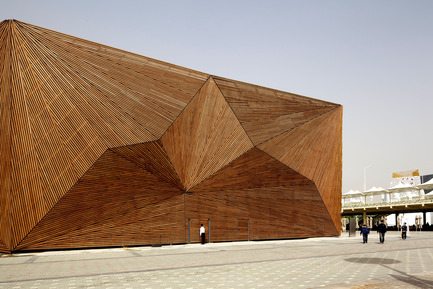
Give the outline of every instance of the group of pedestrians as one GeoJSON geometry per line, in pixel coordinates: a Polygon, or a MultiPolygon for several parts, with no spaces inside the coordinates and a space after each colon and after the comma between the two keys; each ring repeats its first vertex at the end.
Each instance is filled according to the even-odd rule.
{"type": "MultiPolygon", "coordinates": [[[[378,231],[380,244],[383,244],[385,240],[385,233],[387,232],[387,228],[382,219],[380,223],[378,226],[377,233],[378,231]]],[[[361,229],[360,233],[363,237],[363,244],[368,243],[368,235],[370,234],[370,230],[365,223],[361,229]]],[[[405,222],[401,228],[401,235],[403,240],[405,240],[407,236],[407,226],[405,222]]]]}

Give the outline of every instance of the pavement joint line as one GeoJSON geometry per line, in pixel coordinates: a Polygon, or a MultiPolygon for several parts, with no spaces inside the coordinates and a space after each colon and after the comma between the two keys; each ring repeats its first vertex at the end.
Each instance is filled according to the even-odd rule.
{"type": "Polygon", "coordinates": [[[135,251],[127,251],[135,257],[142,257],[144,256],[139,253],[135,251]]]}
{"type": "Polygon", "coordinates": [[[291,287],[308,288],[371,288],[433,288],[433,271],[430,265],[433,257],[433,231],[422,235],[414,234],[413,242],[401,240],[397,232],[391,232],[384,245],[378,245],[378,238],[372,236],[367,245],[361,243],[359,235],[352,239],[347,237],[310,239],[305,243],[294,240],[274,240],[262,242],[216,242],[203,247],[198,244],[183,244],[153,248],[147,246],[100,248],[72,250],[36,251],[19,252],[6,256],[0,254],[0,263],[10,267],[0,267],[0,288],[64,288],[68,286],[94,288],[117,284],[113,288],[123,287],[142,288],[145,284],[152,288],[164,288],[195,287],[206,279],[211,288],[244,287],[239,284],[264,288],[287,288],[287,281],[294,276],[300,277],[290,282],[291,287]],[[309,273],[318,277],[305,281],[309,273]],[[245,274],[250,274],[250,280],[245,283],[245,274]],[[136,251],[137,255],[127,251],[136,251]]]}
{"type": "MultiPolygon", "coordinates": [[[[341,256],[345,256],[365,254],[375,254],[378,252],[363,252],[365,253],[360,253],[334,254],[319,256],[308,256],[291,258],[279,259],[274,259],[254,261],[247,261],[226,263],[216,264],[203,264],[191,266],[182,266],[162,268],[149,269],[141,270],[135,270],[112,272],[101,273],[93,274],[85,274],[70,276],[58,276],[43,278],[22,279],[18,280],[8,281],[0,281],[0,284],[8,284],[22,282],[28,282],[45,280],[55,280],[72,278],[91,277],[109,275],[127,274],[134,273],[141,273],[161,271],[165,271],[181,269],[191,269],[209,267],[218,267],[235,265],[250,264],[257,264],[271,262],[276,262],[297,260],[304,259],[310,259],[341,256]]],[[[432,247],[426,247],[424,248],[413,248],[416,249],[429,249],[432,247]]],[[[412,248],[407,250],[413,250],[412,248]]]]}
{"type": "MultiPolygon", "coordinates": [[[[131,253],[135,251],[127,251],[134,256],[121,257],[103,258],[85,259],[79,260],[55,261],[39,262],[44,264],[51,263],[78,262],[89,261],[98,261],[114,259],[119,260],[133,258],[148,258],[172,256],[184,255],[199,254],[213,254],[219,252],[225,252],[246,251],[244,250],[217,250],[219,251],[205,252],[193,252],[173,254],[162,254],[148,255],[144,255],[137,253],[138,255],[131,253]]],[[[331,254],[321,255],[310,255],[299,257],[288,258],[274,259],[269,260],[270,261],[278,261],[291,260],[311,258],[319,258],[337,256],[359,255],[362,254],[370,254],[377,253],[377,251],[370,252],[364,251],[358,251],[360,252],[342,253],[331,254]]],[[[33,258],[23,262],[24,263],[7,264],[0,264],[0,268],[4,266],[19,266],[27,263],[31,263],[41,256],[32,256],[36,258],[30,262],[26,262],[33,258]]],[[[411,248],[402,248],[398,250],[402,251],[406,251],[424,249],[428,249],[432,246],[417,247],[411,248]]],[[[384,249],[379,252],[393,252],[396,250],[390,249],[384,249]]],[[[266,250],[264,249],[250,249],[253,250],[266,250]]],[[[263,263],[264,262],[269,261],[264,259],[263,263]]],[[[45,255],[41,257],[46,257],[45,255]]]]}
{"type": "MultiPolygon", "coordinates": [[[[290,244],[291,242],[295,242],[305,240],[324,243],[329,243],[334,244],[328,239],[339,239],[336,237],[324,237],[322,238],[315,238],[271,240],[265,240],[242,242],[226,242],[208,243],[212,245],[225,246],[231,243],[233,247],[251,246],[264,244],[266,242],[282,242],[283,246],[279,247],[272,243],[265,245],[277,248],[286,248],[297,247],[296,244],[290,244]]],[[[52,251],[17,252],[13,254],[4,254],[0,253],[0,258],[14,258],[34,256],[38,255],[44,257],[55,255],[56,256],[59,254],[44,255],[40,255],[48,252],[52,253],[61,252],[73,252],[74,250],[56,250],[52,251]]],[[[219,249],[215,247],[204,246],[199,248],[210,250],[214,250],[210,252],[199,252],[202,253],[212,253],[216,251],[230,251],[267,250],[270,248],[256,248],[232,250],[228,249],[219,249]]],[[[144,245],[143,249],[138,249],[141,247],[123,247],[124,251],[149,251],[153,248],[144,245]]],[[[353,245],[353,242],[348,242],[345,240],[350,240],[354,237],[341,237],[339,241],[346,245],[353,245]]],[[[164,256],[184,254],[194,254],[198,252],[190,252],[192,253],[163,254],[151,255],[154,256],[164,256]]],[[[91,250],[99,250],[122,249],[121,247],[114,247],[112,248],[100,248],[88,249],[91,250]]],[[[314,245],[303,245],[303,247],[314,247],[314,245]]],[[[394,239],[387,242],[400,242],[394,239]]],[[[168,249],[170,246],[163,246],[162,249],[168,249]]],[[[80,250],[77,250],[75,254],[80,255],[80,250]]],[[[181,244],[181,246],[190,245],[192,244],[181,244]]],[[[186,249],[186,247],[179,247],[179,249],[186,249]]],[[[423,238],[421,240],[432,239],[430,238],[423,238]]],[[[121,251],[114,251],[111,253],[117,253],[121,251]]],[[[378,243],[373,241],[369,243],[378,243]]],[[[178,248],[169,248],[173,250],[178,248]]]]}
{"type": "Polygon", "coordinates": [[[39,257],[40,256],[32,256],[32,257],[25,261],[24,263],[32,263],[36,261],[39,257]]]}

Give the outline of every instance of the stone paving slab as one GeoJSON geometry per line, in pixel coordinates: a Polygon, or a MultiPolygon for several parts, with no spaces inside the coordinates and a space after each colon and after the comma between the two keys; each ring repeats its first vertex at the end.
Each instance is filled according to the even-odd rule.
{"type": "Polygon", "coordinates": [[[330,238],[317,238],[293,240],[241,242],[177,245],[173,246],[83,250],[45,252],[2,255],[0,259],[0,288],[404,288],[433,288],[433,232],[415,232],[404,242],[396,232],[388,232],[384,244],[379,244],[377,235],[372,233],[368,244],[362,244],[360,236],[350,238],[346,236],[330,238]]]}

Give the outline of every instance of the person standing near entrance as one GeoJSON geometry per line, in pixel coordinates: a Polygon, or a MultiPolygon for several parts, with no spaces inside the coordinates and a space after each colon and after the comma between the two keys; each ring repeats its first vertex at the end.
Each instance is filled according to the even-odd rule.
{"type": "Polygon", "coordinates": [[[402,227],[401,226],[401,231],[402,239],[405,240],[407,236],[406,237],[407,233],[407,226],[405,221],[402,227]]]}
{"type": "Polygon", "coordinates": [[[381,220],[380,224],[378,226],[378,230],[377,230],[379,234],[380,243],[383,244],[385,239],[385,233],[387,232],[387,228],[385,224],[384,225],[384,220],[381,220]]]}
{"type": "Polygon", "coordinates": [[[203,225],[204,224],[201,224],[200,231],[201,240],[201,244],[205,244],[205,229],[203,225]]]}
{"type": "Polygon", "coordinates": [[[370,232],[370,229],[366,227],[368,226],[365,223],[361,229],[360,235],[361,233],[363,236],[363,242],[364,244],[368,242],[368,236],[370,232]]]}

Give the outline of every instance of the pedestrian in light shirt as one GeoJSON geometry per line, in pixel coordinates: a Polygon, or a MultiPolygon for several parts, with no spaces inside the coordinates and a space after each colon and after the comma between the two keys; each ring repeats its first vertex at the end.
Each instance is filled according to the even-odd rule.
{"type": "Polygon", "coordinates": [[[204,244],[205,242],[205,227],[204,229],[203,224],[201,224],[200,232],[201,240],[201,244],[204,244]]]}

